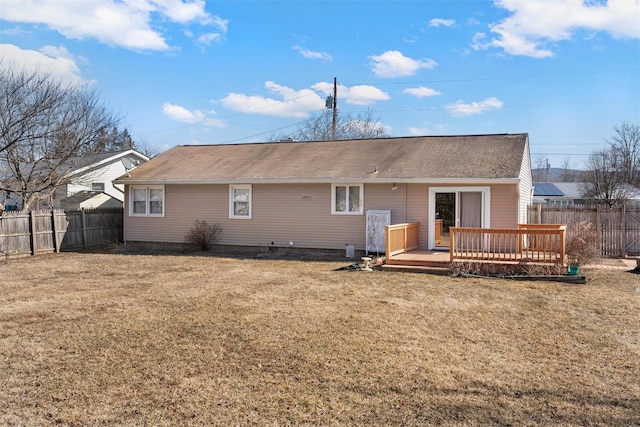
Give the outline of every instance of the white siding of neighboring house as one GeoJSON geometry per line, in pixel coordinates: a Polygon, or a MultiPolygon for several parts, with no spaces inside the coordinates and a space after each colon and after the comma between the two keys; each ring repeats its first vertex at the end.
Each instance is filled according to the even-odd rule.
{"type": "MultiPolygon", "coordinates": [[[[81,191],[92,190],[92,183],[104,183],[104,188],[103,192],[122,202],[124,201],[124,186],[121,184],[113,184],[113,180],[123,175],[127,172],[123,162],[122,156],[107,163],[102,164],[83,173],[72,177],[71,183],[67,184],[65,197],[75,194],[81,191]]],[[[138,161],[143,164],[144,160],[134,155],[128,155],[123,157],[128,158],[133,161],[138,161]]]]}

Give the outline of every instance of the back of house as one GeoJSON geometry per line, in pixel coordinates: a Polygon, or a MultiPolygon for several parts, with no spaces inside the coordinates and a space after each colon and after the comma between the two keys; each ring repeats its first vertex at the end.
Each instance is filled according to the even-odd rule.
{"type": "Polygon", "coordinates": [[[204,220],[211,224],[219,224],[222,230],[217,244],[247,247],[290,247],[344,251],[347,246],[363,251],[372,249],[367,244],[372,231],[379,233],[385,224],[415,222],[420,224],[420,247],[430,249],[447,249],[448,227],[459,226],[494,228],[513,228],[526,221],[526,210],[532,199],[531,167],[527,134],[496,134],[491,135],[437,136],[409,137],[331,141],[177,146],[114,181],[125,187],[125,241],[132,242],[183,243],[185,235],[196,220],[204,220]]]}

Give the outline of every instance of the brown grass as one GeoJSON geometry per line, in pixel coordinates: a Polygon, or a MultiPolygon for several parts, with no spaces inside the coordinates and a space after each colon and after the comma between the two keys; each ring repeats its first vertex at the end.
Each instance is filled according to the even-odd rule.
{"type": "Polygon", "coordinates": [[[465,279],[405,273],[332,271],[345,263],[239,259],[212,257],[93,254],[57,254],[0,263],[0,425],[409,425],[640,425],[640,276],[620,271],[587,271],[588,285],[482,279],[465,279]]]}

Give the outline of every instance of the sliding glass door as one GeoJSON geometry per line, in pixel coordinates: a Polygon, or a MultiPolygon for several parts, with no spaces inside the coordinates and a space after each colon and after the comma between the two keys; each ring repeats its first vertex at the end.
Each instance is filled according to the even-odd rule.
{"type": "Polygon", "coordinates": [[[450,227],[472,227],[477,228],[488,227],[489,205],[489,187],[445,187],[435,188],[431,187],[430,192],[430,203],[429,222],[430,226],[429,235],[429,247],[435,249],[448,249],[450,244],[450,227]]]}

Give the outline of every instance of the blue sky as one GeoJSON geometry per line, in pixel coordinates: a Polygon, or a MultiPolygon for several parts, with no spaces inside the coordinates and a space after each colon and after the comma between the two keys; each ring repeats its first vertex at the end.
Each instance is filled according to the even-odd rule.
{"type": "Polygon", "coordinates": [[[291,130],[313,113],[322,110],[337,77],[339,112],[357,114],[370,108],[392,136],[504,133],[529,132],[534,167],[543,158],[555,167],[582,167],[589,153],[604,146],[620,122],[640,123],[640,0],[336,1],[70,0],[2,0],[0,7],[0,67],[17,66],[48,71],[65,81],[89,85],[100,92],[106,105],[124,117],[123,124],[136,140],[163,150],[178,144],[208,144],[257,142],[291,130]]]}

